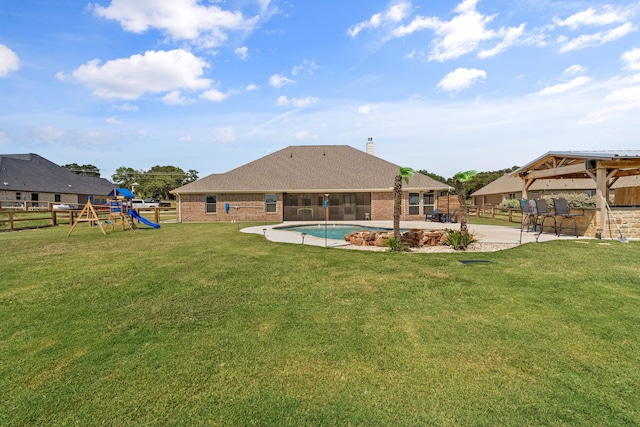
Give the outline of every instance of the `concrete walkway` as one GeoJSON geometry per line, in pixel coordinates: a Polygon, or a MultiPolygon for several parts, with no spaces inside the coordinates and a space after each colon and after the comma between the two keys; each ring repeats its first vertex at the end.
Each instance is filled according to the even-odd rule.
{"type": "MultiPolygon", "coordinates": [[[[480,242],[491,243],[497,243],[516,244],[520,243],[520,237],[522,243],[535,242],[537,236],[539,242],[561,239],[572,239],[576,241],[576,237],[563,235],[559,237],[552,233],[546,232],[538,236],[537,233],[524,231],[521,233],[517,223],[513,227],[501,226],[479,225],[469,224],[468,229],[480,242]]],[[[302,244],[303,239],[301,233],[293,231],[278,230],[277,227],[300,225],[325,224],[318,222],[298,222],[292,221],[274,225],[254,226],[239,230],[246,233],[263,234],[269,241],[302,244]]],[[[401,221],[400,228],[405,229],[415,228],[426,230],[458,229],[460,224],[416,221],[401,221]]],[[[330,221],[328,225],[334,224],[338,225],[353,224],[376,228],[393,229],[392,221],[330,221]]],[[[325,246],[325,239],[307,235],[304,238],[304,245],[325,246]]],[[[343,240],[326,239],[326,247],[336,247],[349,245],[343,240]]]]}

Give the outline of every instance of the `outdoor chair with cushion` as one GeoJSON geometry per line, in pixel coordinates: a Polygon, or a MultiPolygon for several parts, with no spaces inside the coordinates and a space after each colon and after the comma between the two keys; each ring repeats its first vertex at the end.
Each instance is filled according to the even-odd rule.
{"type": "MultiPolygon", "coordinates": [[[[576,218],[578,216],[584,216],[584,211],[580,214],[571,213],[566,199],[562,198],[553,198],[554,207],[555,215],[561,218],[560,224],[556,226],[556,233],[559,237],[563,229],[563,226],[565,220],[569,219],[573,221],[573,228],[576,238],[578,237],[578,228],[576,218]]],[[[571,229],[569,228],[564,228],[565,229],[571,229]]]]}
{"type": "Polygon", "coordinates": [[[425,221],[429,221],[436,222],[440,221],[440,218],[441,214],[439,208],[437,208],[430,214],[425,214],[425,221]]]}
{"type": "Polygon", "coordinates": [[[540,227],[540,233],[544,232],[544,222],[550,217],[553,221],[554,231],[557,235],[557,225],[555,217],[553,213],[549,211],[546,200],[542,199],[536,199],[535,201],[537,213],[536,214],[536,227],[534,228],[540,227]]]}

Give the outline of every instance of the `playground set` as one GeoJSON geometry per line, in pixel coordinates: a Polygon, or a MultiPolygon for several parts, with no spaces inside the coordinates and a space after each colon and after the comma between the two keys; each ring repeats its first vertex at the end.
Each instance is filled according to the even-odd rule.
{"type": "Polygon", "coordinates": [[[140,215],[138,211],[130,207],[130,200],[134,198],[133,193],[127,189],[117,188],[108,194],[108,211],[100,209],[97,211],[92,202],[93,197],[89,197],[89,199],[73,223],[69,231],[67,236],[70,236],[77,225],[82,222],[87,222],[92,226],[97,225],[103,234],[107,235],[104,224],[110,224],[113,232],[115,229],[116,225],[120,225],[121,230],[125,231],[127,227],[133,230],[137,229],[137,223],[142,223],[154,228],[160,228],[160,225],[149,220],[140,215]],[[108,213],[108,217],[104,217],[104,213],[108,213]],[[103,218],[99,215],[103,213],[103,218]]]}

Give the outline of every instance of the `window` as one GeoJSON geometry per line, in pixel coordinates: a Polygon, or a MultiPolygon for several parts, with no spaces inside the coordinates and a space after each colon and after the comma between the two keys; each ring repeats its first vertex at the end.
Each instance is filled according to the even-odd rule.
{"type": "Polygon", "coordinates": [[[217,196],[215,195],[207,195],[206,198],[206,203],[205,212],[208,213],[216,213],[217,211],[217,196]]]}
{"type": "Polygon", "coordinates": [[[21,200],[21,192],[16,192],[16,200],[21,200]]]}
{"type": "Polygon", "coordinates": [[[38,193],[31,193],[31,201],[37,202],[39,198],[39,197],[38,193]]]}
{"type": "Polygon", "coordinates": [[[419,215],[420,201],[420,194],[418,193],[409,193],[409,215],[419,215]]]}
{"type": "Polygon", "coordinates": [[[55,194],[54,197],[54,202],[56,203],[60,203],[61,201],[61,195],[59,194],[55,194]]]}
{"type": "Polygon", "coordinates": [[[432,214],[434,210],[435,195],[434,191],[427,191],[423,193],[423,204],[424,214],[432,214]]]}
{"type": "Polygon", "coordinates": [[[277,198],[276,194],[266,194],[265,196],[265,200],[266,212],[269,213],[275,213],[277,210],[277,198]]]}

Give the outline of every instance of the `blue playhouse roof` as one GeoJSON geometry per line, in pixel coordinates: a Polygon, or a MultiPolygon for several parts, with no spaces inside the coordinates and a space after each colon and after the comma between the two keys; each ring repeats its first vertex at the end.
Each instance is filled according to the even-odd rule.
{"type": "Polygon", "coordinates": [[[121,196],[125,198],[135,198],[134,194],[129,190],[125,188],[116,188],[107,195],[112,196],[121,196]]]}

